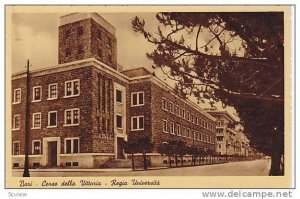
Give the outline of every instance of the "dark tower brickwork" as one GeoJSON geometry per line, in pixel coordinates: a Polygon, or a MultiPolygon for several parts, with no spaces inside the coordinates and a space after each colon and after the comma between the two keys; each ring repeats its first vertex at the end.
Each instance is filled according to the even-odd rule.
{"type": "Polygon", "coordinates": [[[80,60],[88,58],[95,58],[98,60],[115,69],[117,69],[117,40],[115,36],[115,28],[112,26],[96,13],[74,13],[66,16],[62,16],[60,20],[59,35],[59,49],[58,54],[59,60],[59,64],[80,60]]]}

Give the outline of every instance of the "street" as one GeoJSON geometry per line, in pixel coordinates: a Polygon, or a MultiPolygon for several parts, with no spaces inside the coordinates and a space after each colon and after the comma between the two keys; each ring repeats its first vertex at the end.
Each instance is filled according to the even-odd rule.
{"type": "MultiPolygon", "coordinates": [[[[212,165],[198,166],[178,168],[173,168],[155,169],[144,171],[132,171],[128,169],[114,169],[107,170],[103,169],[95,170],[84,169],[80,170],[68,170],[62,171],[63,169],[56,170],[56,169],[44,171],[42,169],[30,170],[31,177],[51,177],[90,176],[268,176],[269,169],[270,165],[270,160],[264,159],[249,161],[237,162],[232,162],[221,164],[212,165]]],[[[17,177],[21,177],[23,173],[22,170],[13,171],[13,176],[17,177]]]]}

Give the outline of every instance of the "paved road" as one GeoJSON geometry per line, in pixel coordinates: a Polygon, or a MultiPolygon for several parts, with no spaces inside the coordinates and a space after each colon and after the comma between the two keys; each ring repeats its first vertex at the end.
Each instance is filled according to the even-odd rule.
{"type": "MultiPolygon", "coordinates": [[[[233,162],[222,164],[201,166],[178,168],[171,168],[155,170],[141,171],[53,171],[42,171],[37,172],[31,171],[31,177],[53,177],[60,176],[58,177],[77,176],[267,176],[268,174],[270,164],[270,160],[264,160],[259,160],[239,162],[233,162]]],[[[21,171],[15,172],[17,171],[13,172],[13,176],[23,176],[21,171]]]]}

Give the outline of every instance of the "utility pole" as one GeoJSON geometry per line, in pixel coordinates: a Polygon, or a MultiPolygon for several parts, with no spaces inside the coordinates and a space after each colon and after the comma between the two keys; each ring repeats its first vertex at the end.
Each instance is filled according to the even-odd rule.
{"type": "Polygon", "coordinates": [[[24,170],[23,177],[30,177],[29,168],[29,140],[30,132],[29,134],[30,122],[29,124],[30,118],[30,80],[30,73],[29,66],[30,68],[29,60],[28,58],[26,68],[27,68],[26,77],[26,102],[25,125],[25,155],[24,170]]]}

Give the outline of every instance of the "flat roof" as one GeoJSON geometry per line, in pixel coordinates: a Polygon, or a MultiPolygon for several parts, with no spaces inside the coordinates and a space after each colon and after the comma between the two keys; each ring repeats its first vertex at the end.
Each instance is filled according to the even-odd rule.
{"type": "Polygon", "coordinates": [[[76,12],[78,13],[72,13],[65,15],[61,16],[60,19],[60,26],[66,25],[67,24],[76,22],[82,20],[91,18],[92,19],[95,21],[109,32],[114,35],[116,34],[116,30],[114,26],[113,26],[107,21],[97,13],[82,13],[76,12]]]}

